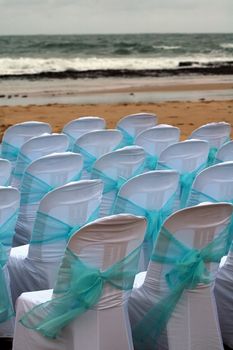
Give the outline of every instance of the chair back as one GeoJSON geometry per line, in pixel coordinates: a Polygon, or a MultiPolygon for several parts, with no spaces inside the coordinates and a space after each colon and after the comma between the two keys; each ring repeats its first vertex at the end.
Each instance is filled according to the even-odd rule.
{"type": "Polygon", "coordinates": [[[233,205],[233,161],[231,162],[226,162],[211,166],[205,169],[199,173],[194,181],[188,201],[187,205],[192,206],[205,201],[214,202],[231,202],[233,205]]]}
{"type": "Polygon", "coordinates": [[[152,170],[156,168],[157,161],[162,151],[170,145],[178,142],[180,135],[180,129],[176,127],[170,125],[164,124],[159,124],[159,125],[141,132],[135,139],[135,144],[143,147],[147,154],[148,160],[152,160],[154,162],[151,164],[147,164],[148,169],[152,170]]]}
{"type": "Polygon", "coordinates": [[[74,152],[82,154],[84,161],[84,170],[81,178],[86,178],[90,177],[90,172],[92,168],[94,162],[98,159],[103,155],[116,149],[122,140],[122,136],[120,132],[121,131],[108,129],[109,130],[103,130],[93,131],[83,135],[83,136],[79,137],[74,146],[74,152]]]}
{"type": "Polygon", "coordinates": [[[119,120],[117,124],[117,129],[119,129],[123,134],[124,138],[121,146],[125,146],[133,144],[137,135],[146,129],[154,127],[157,123],[157,117],[155,114],[151,113],[136,113],[134,114],[128,115],[119,120]]]}
{"type": "Polygon", "coordinates": [[[70,146],[69,144],[69,149],[72,150],[75,143],[78,138],[84,134],[90,132],[90,131],[99,130],[105,129],[106,124],[104,119],[100,117],[92,116],[84,116],[86,117],[81,117],[77,119],[71,121],[64,126],[63,131],[69,138],[70,146]]]}
{"type": "Polygon", "coordinates": [[[2,157],[11,161],[13,166],[17,158],[18,153],[21,146],[28,140],[33,137],[38,136],[44,133],[51,133],[51,127],[48,123],[33,121],[25,122],[13,125],[7,129],[4,133],[2,143],[2,157]]]}
{"type": "Polygon", "coordinates": [[[104,216],[110,214],[113,207],[113,204],[120,187],[125,182],[131,177],[144,172],[145,152],[142,147],[136,146],[128,146],[121,149],[105,154],[94,163],[91,176],[94,178],[98,178],[102,180],[104,184],[104,191],[100,211],[100,216],[104,216]]]}
{"type": "MultiPolygon", "coordinates": [[[[201,349],[208,348],[211,338],[211,344],[215,344],[212,348],[221,349],[221,336],[211,292],[214,279],[221,256],[227,248],[229,237],[229,225],[233,209],[232,205],[225,203],[205,204],[181,210],[170,216],[165,222],[161,230],[155,245],[152,259],[149,265],[144,283],[141,288],[154,305],[153,313],[156,318],[157,308],[161,304],[160,315],[155,322],[151,321],[157,329],[164,323],[166,329],[162,329],[161,338],[157,336],[157,341],[164,341],[165,330],[168,349],[187,349],[191,343],[194,348],[201,349]],[[200,309],[205,309],[205,313],[200,313],[200,309]],[[209,326],[203,328],[203,322],[209,326]],[[168,319],[166,315],[168,311],[168,319]]],[[[132,325],[136,336],[137,328],[132,325]]]]}
{"type": "Polygon", "coordinates": [[[208,141],[210,148],[213,147],[217,148],[217,149],[223,145],[229,138],[231,130],[231,126],[229,123],[223,122],[219,122],[215,123],[210,123],[203,125],[192,132],[191,136],[189,137],[192,139],[198,139],[206,141],[208,141]]]}
{"type": "Polygon", "coordinates": [[[161,153],[158,164],[158,169],[173,169],[179,172],[180,176],[180,185],[178,189],[176,203],[174,209],[175,211],[181,207],[185,207],[186,203],[192,183],[194,179],[198,172],[205,168],[208,157],[208,153],[209,149],[207,141],[191,140],[186,140],[188,141],[179,142],[169,146],[161,153]]]}
{"type": "Polygon", "coordinates": [[[72,234],[73,229],[76,231],[90,220],[98,218],[98,210],[101,200],[103,186],[100,180],[83,180],[81,181],[73,182],[60,187],[47,194],[41,201],[37,213],[28,252],[28,259],[42,264],[42,268],[44,269],[51,287],[53,286],[61,260],[63,256],[68,240],[72,234]]]}
{"type": "Polygon", "coordinates": [[[229,161],[233,161],[233,140],[230,141],[225,143],[219,148],[219,149],[216,154],[216,158],[215,161],[216,163],[229,161]]]}
{"type": "Polygon", "coordinates": [[[26,169],[23,176],[21,186],[21,195],[20,210],[17,225],[16,234],[14,242],[14,245],[26,244],[30,238],[35,219],[36,212],[40,202],[44,195],[52,190],[69,182],[79,180],[81,176],[82,167],[83,165],[82,156],[71,152],[65,152],[63,153],[56,153],[42,157],[32,162],[26,169]]]}
{"type": "Polygon", "coordinates": [[[57,134],[46,134],[32,138],[23,144],[18,155],[15,168],[13,174],[12,185],[19,188],[21,180],[23,174],[27,166],[33,161],[48,154],[64,152],[67,151],[69,144],[68,137],[64,134],[57,134]]]}

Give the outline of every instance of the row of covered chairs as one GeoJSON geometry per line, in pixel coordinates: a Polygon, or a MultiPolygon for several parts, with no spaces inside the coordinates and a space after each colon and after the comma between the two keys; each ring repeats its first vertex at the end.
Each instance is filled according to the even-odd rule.
{"type": "MultiPolygon", "coordinates": [[[[179,163],[179,161],[174,162],[171,166],[162,164],[162,162],[158,161],[158,167],[164,170],[159,170],[144,174],[138,176],[143,170],[144,163],[146,155],[144,150],[140,147],[132,146],[112,152],[113,153],[117,153],[123,157],[125,151],[132,149],[136,150],[139,154],[138,160],[139,160],[135,167],[130,167],[134,170],[128,173],[128,176],[124,175],[120,170],[115,177],[111,174],[104,179],[101,173],[103,169],[100,168],[98,173],[98,159],[94,164],[91,175],[92,177],[99,178],[103,181],[104,185],[104,193],[109,195],[109,189],[116,189],[115,194],[112,199],[110,199],[111,206],[109,213],[120,212],[132,212],[132,208],[140,211],[133,214],[145,216],[147,219],[147,225],[145,238],[148,237],[149,228],[149,218],[154,218],[156,215],[156,220],[150,224],[151,227],[153,227],[152,234],[156,237],[159,231],[163,221],[172,211],[170,207],[170,203],[167,203],[164,198],[166,198],[165,191],[167,188],[162,184],[165,184],[165,177],[168,181],[169,176],[174,180],[168,182],[168,193],[170,185],[170,197],[167,193],[167,201],[175,202],[174,198],[177,186],[181,188],[178,190],[179,196],[182,192],[182,185],[180,173],[177,169],[174,170],[175,166],[173,165],[179,163]],[[156,180],[156,184],[154,192],[149,184],[153,185],[153,180],[156,180]],[[126,202],[128,206],[127,209],[122,209],[122,203],[126,202]],[[160,218],[161,216],[161,222],[159,226],[157,222],[160,222],[160,218]],[[132,177],[134,179],[127,181],[127,180],[132,177]],[[145,193],[142,191],[145,186],[145,193]],[[144,186],[143,185],[143,178],[144,176],[144,186]],[[135,185],[131,184],[135,181],[135,185]],[[159,178],[163,179],[164,183],[159,178]],[[140,151],[141,153],[141,160],[140,157],[140,151]],[[145,183],[149,185],[147,187],[145,183]],[[159,182],[161,188],[159,188],[159,182]],[[127,198],[127,192],[129,195],[127,198]],[[128,193],[127,190],[127,185],[128,187],[128,193]],[[176,189],[173,191],[174,187],[176,189]],[[173,170],[169,169],[172,168],[173,170]],[[156,198],[157,200],[153,199],[156,198]]],[[[70,234],[65,233],[66,237],[61,239],[56,239],[57,235],[55,233],[52,239],[50,236],[47,243],[45,237],[38,236],[38,231],[40,234],[47,231],[46,225],[42,225],[42,221],[44,221],[45,215],[43,215],[43,220],[36,218],[36,222],[35,227],[37,226],[36,233],[32,232],[32,239],[29,246],[25,246],[19,247],[21,250],[17,248],[12,249],[12,258],[9,259],[8,264],[14,266],[14,259],[16,262],[19,257],[19,264],[18,261],[15,265],[23,266],[22,270],[23,272],[25,264],[28,267],[28,280],[32,279],[32,286],[36,284],[35,277],[33,282],[33,277],[38,267],[37,266],[35,271],[30,271],[31,262],[30,264],[25,263],[25,261],[29,261],[31,260],[34,264],[33,254],[37,251],[34,247],[36,246],[39,247],[39,251],[43,251],[42,247],[57,247],[61,244],[63,246],[61,255],[60,259],[61,261],[64,254],[65,247],[70,234]],[[29,258],[29,253],[30,249],[33,253],[29,258]],[[65,245],[61,243],[62,239],[65,245]]],[[[144,256],[147,256],[148,261],[153,250],[153,240],[148,250],[149,246],[147,240],[144,240],[142,252],[140,255],[139,261],[141,264],[142,258],[145,262],[144,256]],[[146,247],[148,249],[143,249],[146,247]]],[[[49,232],[54,223],[56,220],[51,219],[50,214],[46,215],[46,221],[48,222],[49,232]]],[[[47,273],[42,273],[40,278],[42,282],[44,281],[48,282],[49,267],[47,273]]],[[[43,199],[52,195],[57,190],[52,190],[57,186],[53,187],[51,185],[47,192],[45,191],[43,195],[49,191],[52,191],[43,199]]],[[[117,167],[118,162],[115,161],[115,166],[114,163],[114,157],[111,164],[111,156],[108,165],[111,168],[117,167]]],[[[205,153],[206,160],[209,156],[208,147],[205,153]]],[[[26,286],[26,290],[28,290],[27,282],[22,282],[23,287],[26,286]]],[[[61,219],[59,224],[56,228],[59,232],[59,225],[63,226],[62,225],[62,221],[61,219]]],[[[10,272],[11,280],[15,281],[14,280],[14,271],[12,275],[10,272]]],[[[56,173],[55,166],[54,164],[53,171],[53,175],[56,173]]],[[[186,154],[184,158],[188,158],[190,151],[186,154]]],[[[199,144],[203,141],[191,141],[199,144]]],[[[194,180],[196,173],[192,175],[192,180],[194,180]]],[[[78,230],[78,227],[73,226],[74,230],[78,230]]],[[[174,154],[171,158],[171,161],[174,161],[174,154]]],[[[205,193],[204,189],[199,191],[201,193],[205,193]]],[[[73,231],[70,226],[68,232],[73,231]]],[[[81,159],[83,158],[79,155],[75,154],[81,159]]],[[[221,168],[221,165],[213,167],[221,168]]],[[[64,184],[58,182],[58,186],[64,184]]],[[[30,197],[30,191],[26,194],[30,197]]],[[[224,197],[223,195],[221,200],[225,201],[224,197]]],[[[53,278],[57,274],[52,273],[53,278]]],[[[198,173],[202,168],[201,166],[198,170],[198,173]]],[[[38,204],[40,209],[39,201],[43,196],[39,199],[38,204]]],[[[220,201],[217,197],[215,201],[220,201]]],[[[92,220],[96,217],[94,216],[90,219],[92,220]]],[[[210,168],[206,169],[205,171],[212,169],[210,168]]],[[[211,193],[209,193],[209,197],[211,198],[211,193]]],[[[24,289],[23,289],[18,293],[20,294],[24,289]]],[[[99,183],[103,186],[101,182],[97,181],[99,183]]],[[[188,196],[186,201],[188,204],[188,196]]],[[[229,197],[226,201],[230,201],[229,197]]],[[[102,204],[101,199],[99,205],[102,204]]],[[[44,284],[42,288],[46,288],[44,284]]],[[[49,287],[53,287],[53,285],[49,285],[49,287]]],[[[40,173],[43,174],[43,169],[40,173]]],[[[104,164],[103,160],[102,162],[103,166],[104,164]]],[[[192,191],[192,194],[196,191],[192,191]]],[[[212,199],[214,196],[212,193],[212,199]]],[[[102,215],[106,215],[103,212],[102,215]]],[[[53,265],[51,260],[51,266],[53,265]]],[[[188,142],[190,141],[186,141],[185,144],[188,142]]],[[[193,171],[188,171],[191,173],[193,171]]],[[[49,237],[46,235],[47,239],[49,237]]],[[[55,248],[54,252],[57,250],[55,248]]],[[[146,267],[148,263],[147,260],[146,267]]],[[[16,269],[14,267],[13,271],[16,269]]],[[[123,159],[126,161],[126,158],[123,159]]],[[[44,182],[46,183],[47,179],[44,182]]],[[[64,226],[61,228],[64,229],[64,226]]],[[[205,147],[206,145],[204,141],[205,147]]],[[[124,160],[122,163],[124,164],[124,160]]],[[[24,172],[23,178],[25,174],[24,172]]],[[[40,213],[39,217],[41,217],[40,213]]],[[[105,156],[101,157],[104,158],[105,156]]],[[[30,208],[30,202],[29,205],[30,208]]]]}
{"type": "MultiPolygon", "coordinates": [[[[217,195],[213,195],[213,199],[215,196],[215,201],[222,200],[224,201],[229,200],[229,197],[226,199],[223,194],[226,192],[231,196],[231,195],[230,191],[229,193],[230,185],[229,181],[231,180],[232,183],[232,179],[229,175],[231,174],[232,168],[232,164],[231,167],[231,171],[229,163],[224,163],[226,164],[220,164],[209,168],[203,171],[199,176],[200,177],[204,172],[204,174],[208,172],[206,171],[212,171],[213,175],[214,173],[212,169],[217,169],[217,173],[219,173],[219,183],[220,184],[224,182],[224,173],[227,174],[227,172],[222,171],[222,175],[221,176],[221,171],[219,172],[219,168],[220,169],[228,168],[228,182],[227,187],[228,185],[228,192],[225,187],[223,190],[223,193],[220,192],[221,187],[218,187],[218,191],[215,191],[220,195],[221,193],[221,197],[220,198],[216,198],[217,195]]],[[[148,183],[149,176],[154,173],[156,174],[156,171],[154,172],[138,176],[136,178],[144,177],[147,178],[146,184],[147,183],[148,183]]],[[[134,193],[132,189],[133,188],[131,185],[131,195],[135,195],[136,189],[137,188],[139,189],[139,192],[144,192],[143,191],[141,191],[142,186],[141,187],[134,187],[134,193]]],[[[207,176],[203,178],[206,179],[206,186],[208,187],[210,184],[212,180],[211,177],[211,175],[208,182],[208,176],[207,176]]],[[[135,181],[135,179],[132,179],[122,187],[122,190],[124,190],[124,187],[128,188],[127,187],[128,183],[135,181]]],[[[144,213],[139,212],[139,214],[140,214],[147,217],[144,213]]],[[[149,185],[146,190],[146,192],[148,192],[150,187],[149,185]]],[[[212,177],[214,179],[216,179],[216,172],[214,177],[214,174],[212,177]]],[[[130,208],[128,209],[127,207],[126,212],[130,212],[130,208]]],[[[30,273],[30,268],[31,264],[28,265],[29,269],[29,275],[30,273]]],[[[161,171],[165,173],[169,173],[169,171],[161,171]]],[[[216,188],[216,184],[212,185],[213,186],[211,187],[216,188]]],[[[225,178],[225,182],[227,183],[227,178],[225,178]]],[[[199,181],[199,183],[203,183],[203,181],[199,181]]],[[[202,190],[204,194],[204,190],[202,188],[202,190]]],[[[150,196],[147,196],[147,198],[150,198],[150,196]]],[[[131,202],[135,202],[135,198],[134,200],[131,202]]],[[[30,278],[27,278],[27,280],[30,280],[30,278]]],[[[198,184],[197,178],[196,181],[198,184]]],[[[39,226],[40,228],[41,231],[41,226],[39,226]]],[[[15,268],[12,270],[15,271],[15,268]]],[[[138,184],[140,185],[140,181],[138,184]]],[[[142,182],[141,181],[141,186],[142,184],[142,182]]],[[[46,275],[45,273],[44,276],[46,276],[46,275]]],[[[19,263],[15,264],[18,265],[18,264],[19,263]]],[[[46,277],[45,277],[45,281],[46,279],[46,277]]],[[[124,194],[124,191],[122,191],[123,192],[124,194]]],[[[22,250],[21,253],[22,255],[22,250]]],[[[14,272],[13,275],[14,277],[14,272]]],[[[23,285],[22,281],[21,282],[23,285]]]]}

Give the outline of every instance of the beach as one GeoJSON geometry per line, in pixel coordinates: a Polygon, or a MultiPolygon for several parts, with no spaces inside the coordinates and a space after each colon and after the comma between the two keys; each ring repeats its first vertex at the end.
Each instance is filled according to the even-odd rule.
{"type": "Polygon", "coordinates": [[[170,124],[181,128],[181,140],[186,139],[194,129],[206,123],[224,121],[233,124],[233,80],[231,75],[226,78],[196,76],[194,77],[184,76],[183,78],[169,79],[150,78],[141,80],[114,79],[105,81],[91,79],[83,84],[78,81],[69,82],[64,80],[58,84],[34,82],[34,90],[26,84],[22,91],[22,84],[18,89],[14,84],[15,89],[14,94],[9,95],[11,90],[4,89],[5,95],[0,100],[0,112],[1,136],[6,128],[16,123],[33,120],[48,122],[52,125],[53,132],[60,132],[65,124],[71,120],[83,116],[100,116],[105,118],[108,128],[115,128],[117,121],[121,118],[129,114],[141,112],[151,112],[157,115],[160,123],[170,124]]]}

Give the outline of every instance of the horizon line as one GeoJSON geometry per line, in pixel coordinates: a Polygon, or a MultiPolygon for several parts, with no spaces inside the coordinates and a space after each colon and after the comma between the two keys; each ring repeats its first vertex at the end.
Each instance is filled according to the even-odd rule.
{"type": "Polygon", "coordinates": [[[111,32],[107,33],[24,33],[18,34],[20,33],[10,34],[0,34],[0,36],[62,36],[89,35],[136,35],[149,34],[168,35],[187,35],[200,34],[198,35],[207,34],[233,34],[233,32],[142,32],[126,33],[128,32],[122,33],[111,32]]]}

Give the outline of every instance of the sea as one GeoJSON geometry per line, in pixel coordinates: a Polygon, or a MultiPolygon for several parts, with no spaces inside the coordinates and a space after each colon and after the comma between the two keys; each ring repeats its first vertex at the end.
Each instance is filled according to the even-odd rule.
{"type": "Polygon", "coordinates": [[[35,35],[23,36],[19,35],[11,36],[0,36],[0,78],[13,76],[18,78],[31,74],[35,75],[43,73],[79,72],[99,70],[103,74],[108,71],[127,70],[135,71],[146,70],[170,70],[188,66],[197,67],[211,67],[226,64],[233,64],[233,34],[119,34],[96,35],[35,35]]]}

